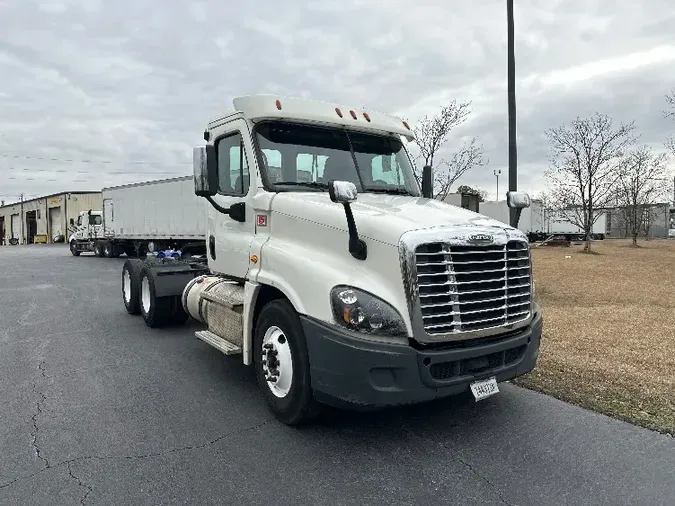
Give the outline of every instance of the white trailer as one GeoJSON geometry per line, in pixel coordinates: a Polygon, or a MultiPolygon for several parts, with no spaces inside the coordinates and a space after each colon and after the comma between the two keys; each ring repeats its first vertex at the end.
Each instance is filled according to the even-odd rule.
{"type": "MultiPolygon", "coordinates": [[[[407,123],[392,116],[343,105],[280,97],[251,96],[234,99],[235,111],[217,117],[207,124],[204,134],[206,145],[194,149],[194,193],[204,198],[207,203],[208,256],[186,260],[126,259],[121,272],[121,298],[129,314],[141,315],[147,326],[154,328],[182,323],[191,317],[202,324],[195,337],[227,355],[240,355],[244,364],[253,367],[263,397],[277,418],[290,425],[312,418],[320,404],[343,406],[382,406],[420,402],[470,391],[478,401],[499,393],[498,384],[531,371],[537,362],[543,317],[534,297],[528,239],[523,232],[471,211],[432,199],[432,167],[424,167],[421,192],[401,138],[415,139],[407,123]]],[[[508,196],[511,207],[522,208],[530,204],[528,195],[514,192],[508,196]]]]}
{"type": "MultiPolygon", "coordinates": [[[[541,201],[532,199],[530,207],[522,209],[518,229],[527,234],[540,232],[544,230],[544,221],[543,206],[541,201]]],[[[508,225],[510,222],[510,209],[505,200],[501,201],[487,201],[479,203],[479,213],[494,219],[500,222],[508,225]]]]}
{"type": "MultiPolygon", "coordinates": [[[[543,203],[539,200],[532,200],[530,207],[522,210],[518,229],[525,233],[531,242],[544,240],[552,235],[564,238],[568,240],[584,240],[583,230],[572,223],[571,211],[552,212],[544,210],[543,203]]],[[[479,203],[479,213],[506,224],[510,223],[509,210],[506,201],[488,201],[479,203]]],[[[601,212],[592,228],[592,239],[603,240],[606,233],[606,214],[601,212]]]]}
{"type": "Polygon", "coordinates": [[[194,194],[193,176],[138,183],[102,189],[103,210],[92,210],[81,213],[75,231],[69,241],[72,254],[77,255],[86,251],[93,252],[98,256],[115,257],[124,253],[128,256],[144,256],[149,252],[171,249],[179,249],[184,252],[199,253],[205,252],[206,210],[204,201],[194,194]]]}
{"type": "MultiPolygon", "coordinates": [[[[570,240],[576,240],[580,241],[585,239],[585,234],[582,228],[572,222],[576,221],[574,211],[568,210],[564,210],[549,214],[546,220],[546,236],[562,236],[570,240]]],[[[606,234],[606,213],[602,211],[598,211],[596,215],[597,217],[591,228],[591,238],[598,240],[604,239],[606,234]]]]}

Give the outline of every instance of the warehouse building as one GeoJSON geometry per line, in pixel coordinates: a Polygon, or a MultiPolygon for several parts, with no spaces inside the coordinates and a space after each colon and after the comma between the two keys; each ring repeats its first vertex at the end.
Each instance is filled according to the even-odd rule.
{"type": "Polygon", "coordinates": [[[76,191],[59,193],[5,205],[0,205],[0,245],[45,243],[64,242],[69,234],[68,228],[71,218],[76,221],[79,212],[91,209],[98,210],[102,208],[102,192],[82,192],[76,191]]]}

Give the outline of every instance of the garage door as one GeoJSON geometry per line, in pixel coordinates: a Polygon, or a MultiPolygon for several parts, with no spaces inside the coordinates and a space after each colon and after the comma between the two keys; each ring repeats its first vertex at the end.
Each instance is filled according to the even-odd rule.
{"type": "Polygon", "coordinates": [[[11,237],[16,239],[20,239],[21,232],[20,215],[16,214],[11,216],[11,237]]]}
{"type": "Polygon", "coordinates": [[[61,208],[59,207],[49,209],[50,229],[49,228],[52,241],[58,236],[63,234],[62,227],[61,216],[61,208]]]}

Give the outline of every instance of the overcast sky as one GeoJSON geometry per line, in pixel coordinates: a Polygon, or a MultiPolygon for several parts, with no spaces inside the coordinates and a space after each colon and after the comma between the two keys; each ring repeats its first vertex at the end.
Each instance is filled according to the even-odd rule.
{"type": "MultiPolygon", "coordinates": [[[[473,113],[447,144],[448,150],[474,134],[484,144],[490,163],[459,181],[495,193],[494,169],[502,169],[506,183],[507,145],[506,87],[506,27],[505,0],[469,2],[433,0],[307,0],[236,2],[117,0],[44,1],[0,0],[0,198],[12,202],[22,192],[29,196],[73,190],[99,190],[104,186],[191,174],[191,147],[203,143],[202,134],[207,119],[230,108],[234,96],[265,93],[306,97],[366,107],[414,119],[432,113],[452,99],[473,102],[473,113]]],[[[635,120],[642,139],[660,149],[667,134],[675,131],[675,123],[663,119],[664,95],[675,86],[675,3],[671,0],[614,1],[606,0],[515,0],[520,189],[534,192],[543,189],[548,150],[543,131],[598,109],[619,121],[635,120]]]]}

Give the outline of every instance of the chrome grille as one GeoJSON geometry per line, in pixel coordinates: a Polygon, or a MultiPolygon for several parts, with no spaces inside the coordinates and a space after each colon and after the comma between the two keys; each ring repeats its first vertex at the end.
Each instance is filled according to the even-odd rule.
{"type": "Polygon", "coordinates": [[[429,243],[418,246],[415,250],[418,288],[424,329],[429,334],[440,334],[475,331],[514,324],[527,319],[531,310],[531,269],[528,245],[525,241],[510,241],[505,245],[473,246],[466,245],[456,246],[443,243],[429,243]]]}

